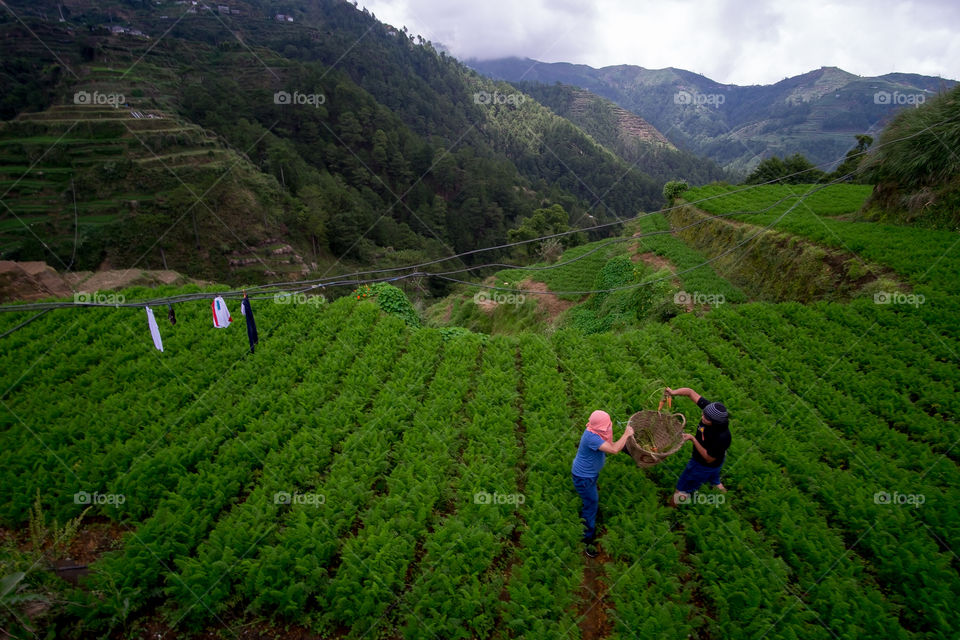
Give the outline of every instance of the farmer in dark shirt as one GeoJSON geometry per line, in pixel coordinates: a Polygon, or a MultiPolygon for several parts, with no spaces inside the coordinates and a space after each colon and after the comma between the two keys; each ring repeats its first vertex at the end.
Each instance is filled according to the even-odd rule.
{"type": "Polygon", "coordinates": [[[721,402],[711,402],[689,388],[672,389],[666,388],[667,395],[687,396],[704,411],[695,436],[684,433],[683,438],[693,442],[692,457],[678,479],[675,492],[672,497],[672,503],[675,507],[680,502],[687,501],[694,492],[705,482],[709,482],[723,493],[727,491],[721,482],[720,474],[731,439],[728,423],[728,413],[726,408],[721,402]]]}

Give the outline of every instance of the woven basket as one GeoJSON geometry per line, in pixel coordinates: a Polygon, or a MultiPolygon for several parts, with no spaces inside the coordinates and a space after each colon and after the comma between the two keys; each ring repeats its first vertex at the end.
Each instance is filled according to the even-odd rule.
{"type": "Polygon", "coordinates": [[[627,424],[634,428],[634,434],[627,439],[625,447],[628,453],[634,460],[638,467],[650,467],[657,464],[680,449],[684,441],[682,437],[685,426],[685,418],[682,414],[662,413],[661,411],[643,410],[632,415],[627,424]]]}

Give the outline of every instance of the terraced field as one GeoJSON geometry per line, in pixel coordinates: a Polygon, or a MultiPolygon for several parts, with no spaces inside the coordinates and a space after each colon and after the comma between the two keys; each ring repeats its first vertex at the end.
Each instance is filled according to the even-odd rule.
{"type": "MultiPolygon", "coordinates": [[[[367,299],[344,298],[326,306],[255,302],[262,344],[250,355],[242,326],[216,332],[209,325],[209,301],[180,303],[176,327],[161,323],[165,352],[153,350],[142,310],[78,309],[52,312],[5,338],[2,365],[0,473],[8,496],[0,515],[9,533],[25,526],[37,492],[47,514],[61,522],[84,512],[87,523],[113,523],[117,548],[96,558],[55,626],[90,636],[221,630],[231,636],[247,625],[272,633],[287,625],[327,637],[560,638],[568,637],[951,638],[960,633],[954,612],[960,590],[955,543],[960,532],[960,459],[954,427],[960,419],[956,285],[932,272],[927,287],[941,286],[935,304],[913,305],[857,300],[849,304],[735,304],[622,333],[495,336],[411,327],[367,299]],[[687,385],[730,406],[734,441],[723,471],[729,494],[704,493],[676,510],[665,505],[689,449],[646,471],[624,456],[611,457],[601,476],[601,556],[584,557],[569,466],[589,412],[602,407],[621,421],[648,404],[660,387],[687,385]]],[[[25,320],[26,314],[0,314],[0,333],[25,320]]],[[[700,413],[682,400],[676,407],[694,422],[700,413]]],[[[959,259],[948,251],[940,260],[956,272],[959,259]]],[[[159,293],[134,289],[127,299],[159,293]]]]}

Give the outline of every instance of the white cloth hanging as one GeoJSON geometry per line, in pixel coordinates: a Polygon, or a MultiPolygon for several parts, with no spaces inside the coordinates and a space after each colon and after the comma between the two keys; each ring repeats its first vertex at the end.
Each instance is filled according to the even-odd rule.
{"type": "Polygon", "coordinates": [[[232,322],[232,318],[226,306],[226,304],[222,296],[217,296],[212,303],[213,323],[215,328],[227,328],[232,322]]]}
{"type": "Polygon", "coordinates": [[[145,306],[150,333],[155,347],[162,352],[163,348],[162,342],[157,323],[154,316],[153,310],[147,306],[145,306]]]}

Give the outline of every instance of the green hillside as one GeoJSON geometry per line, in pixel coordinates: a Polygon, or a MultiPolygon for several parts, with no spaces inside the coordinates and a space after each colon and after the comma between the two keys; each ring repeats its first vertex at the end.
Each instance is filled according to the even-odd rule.
{"type": "Polygon", "coordinates": [[[166,111],[136,107],[116,108],[87,105],[59,105],[39,113],[25,113],[0,128],[0,172],[5,204],[0,220],[0,254],[25,260],[47,260],[60,270],[97,269],[105,259],[119,266],[137,263],[147,268],[175,267],[208,278],[221,278],[228,274],[251,279],[301,277],[308,269],[273,252],[285,232],[282,220],[289,219],[292,206],[279,184],[211,133],[166,111]],[[243,270],[231,266],[241,260],[251,265],[243,270]]]}
{"type": "Polygon", "coordinates": [[[818,185],[773,185],[745,190],[741,187],[711,185],[687,190],[683,196],[705,211],[759,225],[768,226],[810,239],[820,244],[855,253],[865,260],[888,267],[918,287],[940,297],[957,293],[957,285],[954,259],[960,246],[956,233],[905,226],[848,220],[844,218],[858,212],[872,188],[864,185],[835,185],[802,199],[806,193],[818,189],[818,185]]]}
{"type": "Polygon", "coordinates": [[[877,185],[865,214],[869,219],[954,231],[960,230],[960,160],[951,151],[960,141],[960,88],[956,88],[917,108],[901,112],[882,133],[876,152],[867,157],[864,166],[864,176],[877,185]]]}
{"type": "Polygon", "coordinates": [[[678,149],[662,134],[639,116],[624,109],[609,100],[573,86],[560,84],[550,85],[531,82],[515,82],[515,86],[550,108],[559,115],[575,123],[602,145],[614,151],[626,161],[658,179],[666,181],[681,177],[694,184],[701,184],[725,179],[726,175],[716,163],[678,149]]]}
{"type": "MultiPolygon", "coordinates": [[[[254,303],[262,342],[251,356],[242,327],[212,331],[206,301],[180,303],[177,326],[161,323],[165,352],[152,349],[142,310],[80,309],[53,312],[6,337],[3,360],[3,481],[8,497],[1,514],[4,527],[24,527],[36,495],[49,521],[84,515],[84,523],[112,523],[109,540],[76,591],[44,572],[28,572],[28,593],[63,592],[70,605],[57,606],[44,621],[66,635],[78,619],[84,634],[157,629],[230,629],[248,623],[267,629],[290,623],[325,634],[466,637],[562,637],[575,634],[586,605],[576,497],[569,485],[569,464],[587,414],[600,406],[622,421],[665,385],[689,384],[731,406],[735,441],[725,466],[726,500],[671,510],[664,505],[686,453],[645,472],[618,455],[605,470],[601,601],[613,633],[761,637],[949,637],[958,631],[952,611],[960,589],[949,551],[941,546],[960,525],[951,507],[960,488],[951,424],[960,417],[955,355],[960,338],[943,318],[957,309],[955,296],[934,305],[799,303],[725,305],[702,317],[687,314],[637,331],[585,337],[575,331],[495,337],[413,328],[369,302],[346,297],[331,305],[254,303]],[[920,507],[883,501],[883,494],[923,496],[920,507]],[[42,374],[22,367],[40,358],[48,362],[42,374]]],[[[5,558],[4,572],[28,568],[31,556],[18,552],[5,558]]],[[[0,315],[0,332],[19,324],[26,314],[0,315]]],[[[175,291],[130,290],[127,301],[175,291]]],[[[697,409],[680,401],[677,407],[695,421],[697,409]]]]}
{"type": "Polygon", "coordinates": [[[625,224],[622,236],[568,248],[554,260],[543,260],[521,268],[503,269],[482,282],[464,285],[431,306],[426,314],[434,326],[459,326],[486,333],[511,333],[571,326],[590,333],[635,328],[650,322],[661,322],[683,313],[701,314],[719,306],[754,301],[783,302],[847,301],[857,298],[872,298],[879,293],[905,293],[928,282],[942,288],[949,286],[949,262],[939,264],[935,257],[949,251],[956,238],[951,234],[849,221],[845,218],[860,210],[872,191],[870,185],[769,185],[741,187],[717,183],[684,191],[683,198],[665,210],[641,214],[625,224]],[[544,304],[542,294],[566,302],[544,304]],[[926,259],[928,263],[916,260],[918,252],[926,259]]]}

